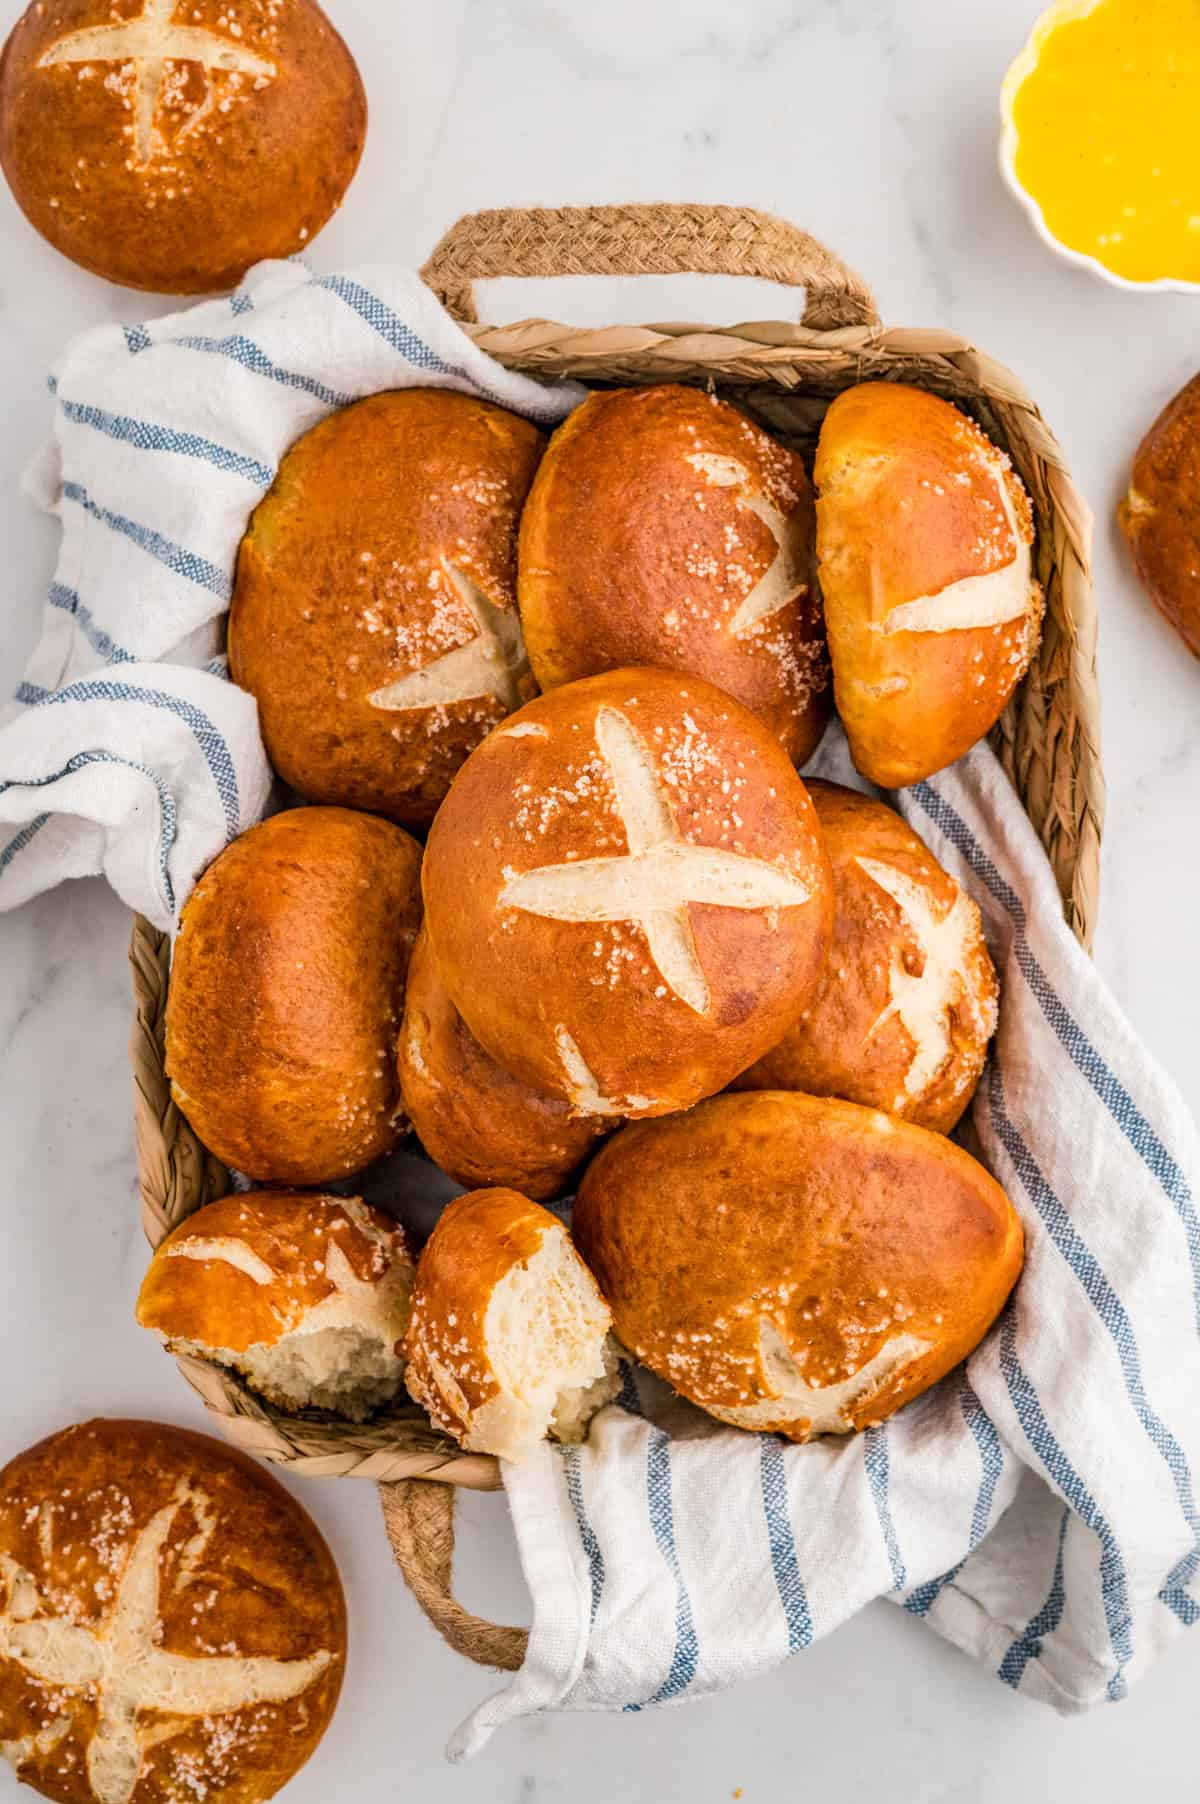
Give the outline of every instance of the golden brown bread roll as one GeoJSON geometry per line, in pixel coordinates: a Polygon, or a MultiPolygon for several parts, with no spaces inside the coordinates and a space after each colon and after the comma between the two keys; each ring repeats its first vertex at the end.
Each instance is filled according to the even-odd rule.
{"type": "Polygon", "coordinates": [[[36,0],[15,25],[0,60],[0,164],[27,219],[59,251],[98,275],[136,289],[190,294],[233,287],[253,262],[302,252],[336,209],[357,168],[366,132],[366,99],[355,63],[341,38],[312,0],[121,0],[36,0]]]}
{"type": "Polygon", "coordinates": [[[346,1618],[341,1584],[330,1551],[307,1513],[259,1465],[209,1438],[158,1423],[101,1419],[62,1431],[19,1455],[0,1472],[0,1749],[23,1782],[61,1804],[257,1804],[274,1796],[314,1752],[335,1710],[345,1664],[346,1618]]]}
{"type": "Polygon", "coordinates": [[[831,404],[822,427],[815,465],[818,556],[837,703],[856,766],[868,779],[888,789],[914,783],[953,762],[992,728],[1027,669],[1039,636],[1043,597],[1032,571],[1033,522],[1029,498],[1006,457],[965,414],[937,396],[900,384],[868,383],[846,390],[831,404]]]}
{"type": "Polygon", "coordinates": [[[311,800],[364,808],[414,826],[430,821],[460,763],[494,724],[533,693],[516,610],[516,533],[520,510],[542,450],[542,434],[515,414],[448,390],[409,390],[375,396],[330,417],[299,440],[284,459],[274,486],[255,512],[240,551],[229,628],[230,669],[235,681],[256,696],[267,753],[280,775],[311,800]]]}
{"type": "Polygon", "coordinates": [[[856,1105],[780,1091],[715,1097],[685,1116],[626,1127],[605,1145],[585,1172],[572,1219],[575,1239],[611,1307],[618,1339],[684,1396],[724,1422],[804,1440],[817,1432],[848,1432],[879,1422],[939,1379],[979,1344],[1020,1274],[1023,1252],[1022,1227],[1003,1190],[967,1153],[938,1135],[856,1105]]]}
{"type": "Polygon", "coordinates": [[[811,803],[779,742],[756,717],[712,686],[660,670],[608,672],[542,695],[489,737],[462,769],[429,835],[423,874],[427,928],[444,986],[475,1037],[508,1071],[590,1115],[632,1116],[670,1112],[718,1089],[778,1040],[795,1019],[818,976],[832,922],[832,886],[811,803]]]}
{"type": "Polygon", "coordinates": [[[438,1428],[456,1438],[465,1449],[517,1460],[548,1434],[561,1441],[581,1441],[592,1414],[620,1388],[615,1355],[607,1341],[610,1313],[563,1225],[545,1209],[511,1189],[496,1188],[469,1193],[448,1204],[420,1258],[407,1343],[409,1391],[438,1428]]]}
{"type": "Polygon", "coordinates": [[[403,1128],[395,1056],[408,960],[420,921],[420,847],[399,827],[342,809],[302,808],[275,816],[237,839],[210,867],[185,906],[174,952],[166,1015],[166,1065],[174,1099],[204,1144],[228,1164],[261,1182],[309,1186],[352,1175],[392,1148],[403,1128]]]}
{"type": "Polygon", "coordinates": [[[393,1219],[353,1198],[259,1190],[225,1197],[196,1211],[161,1243],[143,1280],[136,1309],[139,1325],[159,1335],[170,1351],[236,1369],[255,1390],[286,1412],[321,1407],[360,1422],[403,1389],[403,1361],[398,1350],[407,1326],[414,1269],[401,1228],[393,1219]]]}
{"type": "Polygon", "coordinates": [[[725,401],[685,386],[593,393],[554,434],[522,516],[519,575],[522,622],[534,674],[543,689],[612,668],[649,664],[701,677],[732,694],[772,727],[797,765],[811,756],[828,717],[828,667],[815,577],[813,500],[803,462],[725,401]]]}
{"type": "Polygon", "coordinates": [[[1136,452],[1128,492],[1119,509],[1120,524],[1131,549],[1136,569],[1150,599],[1183,639],[1193,655],[1200,657],[1200,377],[1198,373],[1171,401],[1151,427],[1136,452]]]}
{"type": "Polygon", "coordinates": [[[831,951],[815,991],[798,1021],[781,1042],[736,1081],[737,1089],[785,1089],[836,1097],[889,1112],[940,1133],[949,1133],[962,1115],[976,1087],[996,1024],[998,985],[983,937],[979,909],[901,818],[887,806],[839,786],[813,780],[808,784],[834,874],[835,914],[831,951]]]}
{"type": "Polygon", "coordinates": [[[596,1140],[613,1125],[610,1120],[577,1114],[568,1102],[534,1090],[501,1067],[476,1040],[453,1005],[439,975],[426,932],[421,929],[410,964],[399,1048],[399,1074],[404,1111],[427,1154],[449,1175],[468,1188],[511,1187],[538,1201],[559,1195],[596,1140]]]}

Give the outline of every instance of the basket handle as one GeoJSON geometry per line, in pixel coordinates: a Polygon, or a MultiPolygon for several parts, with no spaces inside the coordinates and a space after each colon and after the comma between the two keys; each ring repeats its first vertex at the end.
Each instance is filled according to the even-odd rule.
{"type": "Polygon", "coordinates": [[[492,1624],[467,1612],[451,1594],[451,1574],[454,1539],[455,1486],[433,1480],[414,1479],[379,1485],[385,1527],[397,1565],[420,1608],[451,1647],[477,1664],[515,1672],[523,1664],[528,1643],[528,1630],[492,1624]]]}
{"type": "Polygon", "coordinates": [[[812,236],[784,220],[748,207],[667,204],[493,209],[463,216],[444,234],[420,274],[451,313],[462,322],[477,322],[471,286],[475,280],[498,276],[543,277],[584,274],[621,275],[695,273],[751,275],[806,289],[802,325],[816,331],[879,325],[872,292],[850,268],[812,236]]]}

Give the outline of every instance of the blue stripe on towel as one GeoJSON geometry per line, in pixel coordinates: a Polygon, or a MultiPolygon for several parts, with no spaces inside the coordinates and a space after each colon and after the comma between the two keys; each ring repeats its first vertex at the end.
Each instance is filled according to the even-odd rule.
{"type": "Polygon", "coordinates": [[[142,550],[176,574],[208,590],[226,603],[231,599],[231,577],[203,557],[180,546],[156,531],[96,503],[81,485],[70,481],[63,485],[63,497],[80,506],[92,517],[111,530],[128,538],[142,550]]]}
{"type": "Polygon", "coordinates": [[[28,845],[47,824],[51,817],[49,814],[43,814],[26,825],[0,850],[0,876],[2,876],[15,857],[28,845]]]}
{"type": "MultiPolygon", "coordinates": [[[[158,707],[173,713],[191,729],[207,764],[222,804],[228,841],[234,839],[240,831],[240,798],[235,768],[225,740],[208,716],[191,702],[167,692],[145,689],[103,678],[88,678],[46,696],[40,704],[44,707],[95,700],[135,702],[158,707]]],[[[20,783],[0,787],[24,787],[20,783]]]]}
{"type": "Polygon", "coordinates": [[[273,472],[259,461],[195,433],[178,431],[155,423],[123,415],[115,415],[92,405],[70,401],[61,401],[63,412],[71,422],[89,427],[113,439],[144,451],[172,453],[206,462],[223,473],[235,475],[264,490],[270,487],[274,479],[273,472]]]}
{"type": "Polygon", "coordinates": [[[643,1703],[627,1704],[624,1709],[632,1712],[679,1697],[687,1689],[695,1675],[699,1660],[699,1650],[690,1597],[682,1569],[675,1537],[672,1491],[670,1439],[663,1431],[651,1427],[647,1450],[647,1500],[650,1522],[660,1553],[674,1580],[676,1589],[675,1646],[670,1669],[658,1691],[643,1703]]]}
{"type": "Polygon", "coordinates": [[[464,374],[461,370],[445,362],[390,305],[356,281],[336,273],[314,280],[313,286],[333,293],[358,315],[410,364],[434,373],[464,374]]]}
{"type": "MultiPolygon", "coordinates": [[[[92,765],[105,764],[127,768],[150,780],[158,794],[160,806],[159,869],[162,890],[169,912],[174,913],[175,897],[169,870],[169,855],[177,836],[177,811],[174,798],[161,779],[152,769],[137,761],[98,748],[76,754],[57,770],[37,778],[0,784],[0,793],[13,789],[42,789],[92,765]]],[[[23,831],[0,855],[0,876],[16,853],[31,839],[50,816],[44,814],[23,831]]]]}
{"type": "Polygon", "coordinates": [[[1014,1308],[1010,1303],[1001,1319],[999,1334],[1001,1370],[1019,1422],[1031,1449],[1060,1493],[1101,1544],[1100,1573],[1102,1603],[1117,1669],[1108,1685],[1109,1700],[1125,1696],[1124,1670],[1133,1655],[1132,1622],[1128,1580],[1123,1557],[1113,1529],[1047,1423],[1037,1392],[1021,1366],[1016,1351],[1016,1324],[1014,1308]]]}
{"type": "Polygon", "coordinates": [[[760,1439],[760,1483],[772,1567],[780,1602],[787,1626],[789,1653],[810,1646],[813,1638],[813,1626],[806,1590],[799,1570],[797,1552],[791,1518],[783,1448],[776,1438],[763,1435],[760,1439]]]}
{"type": "Polygon", "coordinates": [[[1175,1208],[1185,1232],[1191,1265],[1197,1329],[1200,1333],[1200,1219],[1186,1177],[1149,1122],[1054,991],[1028,943],[1025,907],[955,809],[924,781],[908,791],[930,819],[950,839],[978,877],[1009,914],[1015,924],[1014,950],[1018,965],[1056,1036],[1112,1117],[1118,1128],[1162,1187],[1175,1208]]]}
{"type": "Polygon", "coordinates": [[[124,335],[128,349],[131,355],[136,355],[151,347],[153,343],[149,332],[144,325],[135,325],[123,328],[124,335]]]}
{"type": "Polygon", "coordinates": [[[1144,1432],[1166,1465],[1193,1542],[1191,1551],[1180,1560],[1167,1578],[1168,1587],[1187,1585],[1200,1569],[1200,1520],[1189,1463],[1180,1442],[1153,1408],[1146,1392],[1137,1341],[1128,1313],[1090,1248],[1086,1245],[1007,1112],[1002,1077],[997,1060],[991,1063],[988,1081],[988,1100],[993,1126],[1052,1241],[1078,1282],[1114,1341],[1129,1402],[1144,1432]]]}
{"type": "Polygon", "coordinates": [[[277,366],[259,346],[242,334],[234,334],[219,338],[197,335],[187,335],[171,342],[187,349],[225,357],[239,364],[252,373],[279,384],[308,394],[332,408],[341,408],[351,405],[356,397],[336,391],[313,377],[277,366]]]}
{"type": "Polygon", "coordinates": [[[1159,1594],[1159,1600],[1172,1610],[1182,1624],[1187,1627],[1194,1626],[1200,1619],[1200,1607],[1192,1597],[1180,1587],[1167,1586],[1159,1594]]]}
{"type": "Polygon", "coordinates": [[[904,1601],[904,1608],[918,1617],[926,1616],[943,1590],[957,1578],[970,1554],[978,1548],[990,1526],[997,1485],[1004,1466],[1003,1448],[995,1426],[984,1410],[965,1373],[959,1383],[959,1400],[964,1419],[976,1444],[980,1459],[982,1471],[972,1516],[967,1555],[947,1572],[914,1589],[904,1601]]]}
{"type": "Polygon", "coordinates": [[[889,1502],[890,1469],[887,1424],[870,1427],[864,1434],[864,1467],[888,1557],[893,1579],[892,1590],[902,1590],[906,1582],[906,1568],[901,1553],[889,1502]]]}
{"type": "Polygon", "coordinates": [[[73,616],[80,631],[91,646],[111,663],[136,662],[134,654],[114,642],[109,634],[96,624],[90,610],[81,600],[77,592],[58,582],[51,584],[49,599],[52,606],[73,616]]]}
{"type": "Polygon", "coordinates": [[[573,1509],[580,1538],[589,1566],[591,1592],[590,1623],[595,1623],[606,1578],[605,1564],[600,1546],[586,1509],[583,1487],[582,1463],[578,1446],[565,1446],[561,1448],[567,1493],[573,1509]]]}
{"type": "Polygon", "coordinates": [[[27,706],[37,705],[44,701],[51,692],[44,686],[23,680],[18,685],[14,693],[14,701],[27,706]]]}
{"type": "Polygon", "coordinates": [[[1043,1641],[1057,1629],[1064,1613],[1066,1598],[1064,1578],[1064,1544],[1071,1513],[1070,1507],[1064,1507],[1057,1540],[1056,1558],[1050,1588],[1045,1601],[1039,1610],[1029,1621],[1022,1635],[1013,1641],[1005,1653],[998,1669],[998,1677],[1015,1689],[1019,1689],[1026,1668],[1031,1660],[1040,1658],[1043,1641]]]}
{"type": "Polygon", "coordinates": [[[621,1388],[615,1400],[619,1407],[631,1414],[640,1417],[644,1416],[634,1363],[628,1359],[620,1359],[619,1366],[621,1388]]]}
{"type": "Polygon", "coordinates": [[[254,306],[253,296],[243,291],[239,291],[230,297],[230,309],[234,317],[240,317],[253,310],[254,306]]]}

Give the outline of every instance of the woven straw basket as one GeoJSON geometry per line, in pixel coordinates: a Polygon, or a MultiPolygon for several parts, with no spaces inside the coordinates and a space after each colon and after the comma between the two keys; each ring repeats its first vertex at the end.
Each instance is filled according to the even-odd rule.
{"type": "MultiPolygon", "coordinates": [[[[711,386],[785,441],[811,454],[824,411],[835,394],[861,380],[891,378],[927,388],[963,406],[1008,453],[1032,496],[1037,526],[1037,570],[1048,604],[1038,659],[992,736],[994,745],[1052,861],[1069,925],[1087,947],[1095,921],[1104,794],[1099,749],[1089,511],[1065,471],[1061,451],[1028,394],[1013,375],[963,339],[941,330],[882,328],[869,290],[838,258],[788,223],[748,210],[727,207],[633,206],[490,211],[463,218],[448,232],[421,273],[482,349],[508,367],[549,380],[567,378],[600,385],[682,382],[711,386]],[[578,330],[540,319],[497,328],[478,325],[470,285],[485,277],[686,272],[754,275],[805,288],[801,323],[759,322],[724,328],[682,324],[578,330]]],[[[450,1596],[453,1485],[495,1489],[500,1481],[495,1460],[463,1453],[411,1405],[397,1406],[359,1427],[312,1413],[295,1418],[273,1410],[225,1372],[185,1357],[178,1364],[228,1437],[244,1450],[308,1476],[353,1476],[381,1482],[386,1526],[398,1563],[420,1604],[453,1646],[482,1663],[516,1669],[524,1655],[526,1633],[473,1619],[450,1596]]],[[[172,1101],[164,1071],[163,1025],[169,966],[168,940],[139,918],[131,947],[137,1010],[132,1044],[139,1171],[146,1235],[154,1247],[188,1214],[227,1191],[230,1174],[196,1138],[172,1101]]]]}

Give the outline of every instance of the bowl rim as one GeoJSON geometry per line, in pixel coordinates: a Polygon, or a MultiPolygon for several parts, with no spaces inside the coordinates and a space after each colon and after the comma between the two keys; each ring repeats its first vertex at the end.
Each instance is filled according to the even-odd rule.
{"type": "Polygon", "coordinates": [[[1068,246],[1048,226],[1041,203],[1021,181],[1016,172],[1016,156],[1019,138],[1014,119],[1015,97],[1036,66],[1041,47],[1057,26],[1071,19],[1083,18],[1106,0],[1053,0],[1034,21],[1023,46],[1005,74],[1000,96],[1001,130],[999,149],[999,165],[1002,178],[1031,221],[1039,237],[1064,261],[1085,269],[1109,285],[1127,293],[1186,293],[1200,296],[1200,281],[1168,276],[1139,281],[1114,272],[1093,255],[1068,246]]]}

